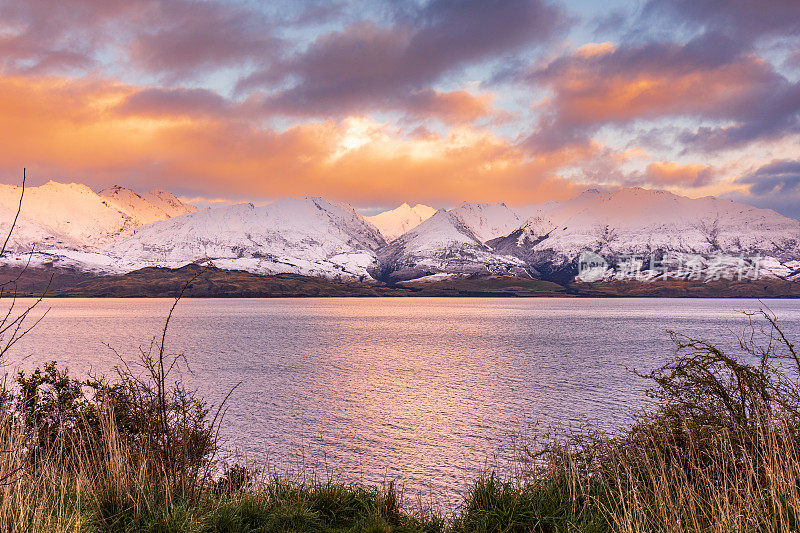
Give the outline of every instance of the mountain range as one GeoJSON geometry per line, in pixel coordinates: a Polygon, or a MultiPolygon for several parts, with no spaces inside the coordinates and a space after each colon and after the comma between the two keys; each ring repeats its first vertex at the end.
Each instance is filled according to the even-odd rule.
{"type": "MultiPolygon", "coordinates": [[[[464,203],[447,211],[409,204],[372,216],[362,216],[348,204],[311,197],[281,199],[267,205],[241,204],[199,210],[162,189],[140,194],[119,186],[96,192],[84,185],[52,182],[25,190],[21,213],[2,263],[13,266],[25,264],[72,269],[100,274],[119,274],[147,267],[175,267],[211,261],[216,267],[265,274],[286,273],[353,281],[398,283],[431,281],[469,276],[511,276],[560,282],[673,279],[713,280],[754,275],[787,280],[800,279],[800,222],[768,210],[713,197],[691,199],[666,192],[633,187],[610,191],[588,190],[569,201],[511,208],[505,204],[464,203]]],[[[6,233],[18,207],[20,188],[0,184],[0,232],[6,233]]]]}
{"type": "MultiPolygon", "coordinates": [[[[87,186],[73,183],[67,184],[51,181],[41,186],[25,188],[19,218],[9,241],[9,250],[24,253],[34,249],[42,251],[64,249],[74,251],[96,251],[132,235],[137,227],[196,211],[194,207],[184,203],[167,191],[154,189],[143,195],[122,187],[113,187],[97,193],[87,186]]],[[[0,184],[0,226],[4,236],[19,206],[21,190],[18,186],[0,184]]]]}

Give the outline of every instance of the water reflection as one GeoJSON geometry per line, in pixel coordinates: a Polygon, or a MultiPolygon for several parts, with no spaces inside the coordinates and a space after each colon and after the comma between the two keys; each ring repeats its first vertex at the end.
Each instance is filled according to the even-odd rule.
{"type": "MultiPolygon", "coordinates": [[[[280,469],[297,463],[308,472],[333,473],[344,479],[371,482],[399,478],[410,492],[432,492],[442,501],[451,501],[487,462],[504,465],[509,458],[512,436],[552,424],[577,424],[587,419],[611,429],[627,422],[629,409],[643,404],[643,383],[626,368],[651,369],[672,354],[667,328],[706,338],[733,340],[747,321],[735,311],[758,307],[758,301],[732,300],[444,299],[283,299],[279,300],[185,300],[179,305],[167,343],[173,350],[187,354],[193,371],[186,379],[208,399],[217,403],[236,382],[244,382],[234,393],[227,416],[226,434],[253,460],[266,461],[280,469]]],[[[51,314],[11,353],[10,364],[28,369],[55,358],[78,373],[111,371],[117,360],[107,343],[129,359],[158,332],[171,303],[167,300],[69,300],[50,300],[51,314]]],[[[800,331],[800,311],[793,301],[774,301],[769,304],[793,331],[800,331]]]]}

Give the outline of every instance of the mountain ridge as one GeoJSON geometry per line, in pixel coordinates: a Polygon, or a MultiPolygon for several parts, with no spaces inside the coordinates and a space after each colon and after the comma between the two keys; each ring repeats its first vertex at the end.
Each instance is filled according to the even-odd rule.
{"type": "Polygon", "coordinates": [[[414,228],[435,214],[437,210],[426,205],[417,204],[412,208],[408,203],[404,203],[396,208],[371,216],[364,217],[379,230],[387,242],[391,242],[414,228]]]}
{"type": "Polygon", "coordinates": [[[301,198],[286,198],[258,208],[253,204],[237,204],[225,207],[209,208],[138,228],[132,236],[111,245],[106,251],[129,270],[150,266],[177,267],[189,262],[212,261],[219,266],[262,273],[287,273],[308,274],[334,278],[344,277],[365,278],[374,252],[386,243],[377,230],[347,204],[308,196],[301,198]]]}
{"type": "Polygon", "coordinates": [[[177,216],[197,211],[196,207],[182,202],[170,192],[159,189],[152,189],[143,195],[141,195],[130,189],[116,185],[97,192],[97,194],[118,209],[142,225],[164,220],[177,216]]]}
{"type": "MultiPolygon", "coordinates": [[[[220,267],[267,274],[290,273],[340,279],[391,282],[471,276],[511,276],[537,278],[560,282],[677,279],[690,275],[680,270],[690,264],[699,279],[709,280],[714,276],[734,276],[756,260],[764,275],[787,280],[800,279],[800,222],[771,211],[713,197],[691,199],[668,192],[631,187],[607,191],[590,189],[565,202],[513,208],[505,204],[463,203],[449,210],[434,210],[426,205],[405,205],[377,215],[363,217],[349,204],[317,197],[285,198],[263,206],[244,204],[198,210],[165,191],[154,190],[141,194],[117,185],[97,193],[84,185],[51,183],[26,189],[20,221],[13,235],[11,253],[1,260],[6,265],[34,264],[89,271],[101,274],[118,274],[152,266],[174,268],[193,263],[211,262],[220,267]],[[591,270],[584,270],[581,258],[588,253],[595,254],[591,270]],[[28,254],[34,245],[39,252],[28,254]]],[[[0,230],[13,219],[20,189],[4,184],[0,188],[0,230]]]]}
{"type": "MultiPolygon", "coordinates": [[[[148,207],[152,210],[155,206],[129,189],[119,188],[120,192],[131,193],[142,200],[138,206],[121,207],[119,200],[98,194],[86,185],[75,183],[61,183],[51,180],[40,186],[25,188],[20,216],[9,241],[11,250],[24,253],[34,248],[62,248],[79,251],[97,251],[121,239],[132,235],[135,228],[143,224],[142,218],[151,218],[142,214],[148,207]]],[[[7,233],[16,212],[22,191],[21,187],[13,185],[0,185],[0,232],[7,233]]],[[[170,193],[159,191],[162,195],[168,195],[181,205],[191,207],[182,203],[170,193]]]]}

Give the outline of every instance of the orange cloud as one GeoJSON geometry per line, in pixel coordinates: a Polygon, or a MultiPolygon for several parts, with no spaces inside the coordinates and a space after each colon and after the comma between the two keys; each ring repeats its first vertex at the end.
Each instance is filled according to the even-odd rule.
{"type": "Polygon", "coordinates": [[[712,180],[714,176],[714,171],[712,167],[706,165],[694,164],[681,164],[676,162],[664,161],[659,162],[653,162],[648,165],[645,172],[645,180],[654,185],[661,186],[675,186],[698,187],[708,185],[712,180]]]}
{"type": "Polygon", "coordinates": [[[405,110],[410,113],[421,116],[434,116],[449,124],[462,123],[468,123],[492,114],[492,103],[494,98],[491,93],[485,93],[476,96],[464,90],[445,92],[429,90],[412,93],[405,102],[405,110]]]}
{"type": "Polygon", "coordinates": [[[605,42],[601,43],[588,43],[579,47],[575,51],[575,55],[577,55],[586,58],[602,55],[613,52],[615,48],[614,44],[610,42],[605,42]]]}
{"type": "MultiPolygon", "coordinates": [[[[591,149],[570,149],[534,157],[491,132],[466,125],[451,128],[447,133],[408,138],[399,128],[362,117],[297,125],[280,132],[265,128],[238,112],[220,113],[183,106],[178,113],[169,110],[172,96],[149,101],[158,105],[128,105],[148,89],[106,81],[82,81],[59,78],[0,77],[0,167],[8,172],[26,165],[39,180],[69,177],[99,188],[116,182],[136,187],[162,186],[192,195],[264,198],[306,194],[327,196],[357,203],[393,203],[400,200],[454,203],[461,200],[529,203],[552,198],[561,199],[576,193],[574,184],[557,177],[558,168],[591,157],[591,149]]],[[[215,102],[192,92],[187,94],[198,105],[215,102]]]]}
{"type": "MultiPolygon", "coordinates": [[[[733,105],[749,94],[752,88],[750,82],[753,76],[753,64],[737,64],[724,65],[711,71],[705,70],[681,72],[666,70],[647,69],[635,73],[627,72],[609,76],[595,76],[593,71],[575,68],[567,71],[554,83],[557,103],[563,119],[575,123],[599,123],[631,120],[641,118],[674,114],[703,114],[722,104],[733,105]]],[[[590,57],[601,56],[601,52],[590,57]]]]}

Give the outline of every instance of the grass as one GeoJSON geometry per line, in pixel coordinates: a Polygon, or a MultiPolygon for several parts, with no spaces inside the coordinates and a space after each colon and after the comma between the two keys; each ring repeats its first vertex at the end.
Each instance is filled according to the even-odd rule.
{"type": "Polygon", "coordinates": [[[800,524],[800,356],[773,316],[763,312],[754,316],[751,331],[739,341],[740,353],[729,355],[708,342],[674,335],[678,353],[673,360],[651,373],[653,406],[623,432],[611,436],[596,430],[531,439],[520,455],[513,477],[489,472],[478,480],[452,515],[443,516],[430,509],[410,505],[392,484],[382,488],[323,482],[299,482],[263,474],[235,465],[216,476],[215,416],[204,403],[182,388],[167,389],[167,372],[160,371],[157,357],[144,379],[123,372],[113,382],[77,381],[52,364],[36,374],[17,376],[18,392],[4,395],[0,430],[0,531],[212,532],[303,531],[440,532],[647,532],[717,532],[798,531],[800,524]]]}

